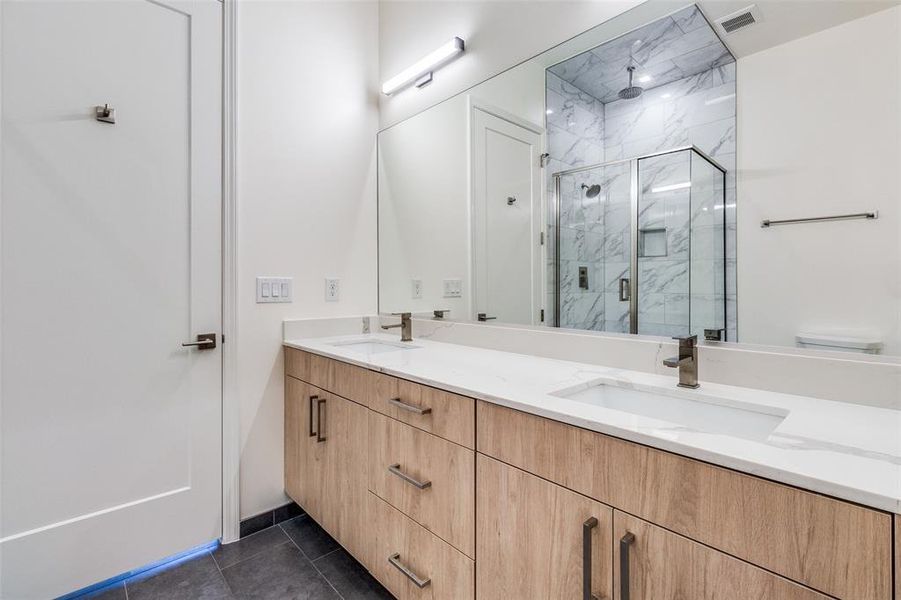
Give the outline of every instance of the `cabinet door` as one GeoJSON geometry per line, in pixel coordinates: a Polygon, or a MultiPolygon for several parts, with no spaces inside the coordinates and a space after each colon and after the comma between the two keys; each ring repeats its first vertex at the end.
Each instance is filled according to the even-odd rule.
{"type": "Polygon", "coordinates": [[[476,567],[477,597],[481,600],[533,599],[538,600],[581,599],[610,599],[612,591],[612,509],[586,497],[482,455],[477,456],[477,556],[476,567]]]}
{"type": "Polygon", "coordinates": [[[365,558],[364,544],[367,536],[367,478],[368,408],[335,395],[326,393],[323,400],[317,403],[318,438],[325,449],[324,468],[321,475],[323,489],[320,524],[348,550],[354,557],[363,562],[365,558]]]}
{"type": "Polygon", "coordinates": [[[712,600],[755,600],[768,599],[791,600],[826,600],[829,596],[822,595],[791,581],[637,518],[614,510],[615,600],[655,600],[665,598],[678,598],[712,600]]]}
{"type": "Polygon", "coordinates": [[[319,521],[321,514],[325,460],[325,448],[322,442],[317,442],[316,427],[317,403],[325,399],[325,392],[293,377],[285,376],[285,485],[287,494],[315,519],[319,521]]]}

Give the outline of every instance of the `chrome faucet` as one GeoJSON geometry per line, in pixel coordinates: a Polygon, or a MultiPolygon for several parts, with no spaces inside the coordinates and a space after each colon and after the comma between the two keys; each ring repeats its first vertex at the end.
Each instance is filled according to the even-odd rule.
{"type": "Polygon", "coordinates": [[[392,313],[393,316],[401,316],[401,323],[390,325],[382,325],[381,327],[386,330],[401,327],[401,342],[412,342],[412,329],[411,312],[404,312],[402,313],[392,313]]]}
{"type": "Polygon", "coordinates": [[[698,368],[697,361],[698,357],[697,346],[697,335],[674,337],[679,343],[679,356],[665,359],[663,363],[665,366],[679,369],[679,387],[690,388],[694,389],[699,387],[698,380],[698,368]]]}

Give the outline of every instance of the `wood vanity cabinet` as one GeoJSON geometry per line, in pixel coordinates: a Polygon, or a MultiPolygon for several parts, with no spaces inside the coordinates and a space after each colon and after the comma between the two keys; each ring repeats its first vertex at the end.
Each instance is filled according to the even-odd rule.
{"type": "Polygon", "coordinates": [[[885,513],[669,453],[482,401],[477,403],[477,447],[478,451],[708,546],[832,596],[849,600],[890,600],[892,596],[892,545],[891,516],[885,513]]]}
{"type": "Polygon", "coordinates": [[[886,513],[534,415],[466,397],[286,347],[285,438],[285,491],[399,598],[421,600],[583,599],[602,600],[821,600],[901,600],[901,520],[886,513]]]}
{"type": "Polygon", "coordinates": [[[597,600],[610,600],[612,596],[612,543],[613,509],[598,502],[483,455],[477,457],[477,597],[481,600],[547,600],[585,598],[585,589],[597,600]]]}
{"type": "Polygon", "coordinates": [[[367,451],[368,408],[297,379],[289,375],[286,379],[285,418],[285,481],[287,493],[330,534],[341,542],[350,553],[361,561],[365,556],[367,493],[366,455],[367,451]]]}

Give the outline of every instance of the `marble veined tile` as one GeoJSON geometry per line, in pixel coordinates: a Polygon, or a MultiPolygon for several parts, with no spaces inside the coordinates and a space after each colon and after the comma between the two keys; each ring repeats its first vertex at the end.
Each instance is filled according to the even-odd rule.
{"type": "Polygon", "coordinates": [[[605,281],[604,288],[606,292],[619,294],[619,283],[621,279],[629,277],[630,269],[630,263],[625,261],[616,262],[612,261],[606,261],[604,267],[604,277],[605,281]]]}
{"type": "Polygon", "coordinates": [[[714,68],[719,67],[734,61],[734,59],[720,42],[716,41],[708,45],[690,52],[671,58],[673,63],[686,74],[707,71],[714,68]]]}
{"type": "Polygon", "coordinates": [[[590,94],[569,82],[562,79],[551,72],[546,72],[546,88],[553,91],[561,96],[565,99],[583,107],[598,115],[603,116],[604,112],[604,105],[596,98],[590,94]]]}
{"type": "Polygon", "coordinates": [[[670,16],[683,33],[688,33],[702,27],[709,27],[708,23],[697,7],[693,5],[680,10],[670,16]]]}
{"type": "Polygon", "coordinates": [[[604,118],[570,99],[564,98],[561,94],[549,89],[547,93],[547,123],[556,127],[574,134],[599,146],[604,136],[604,118]]]}
{"type": "Polygon", "coordinates": [[[607,118],[605,126],[605,142],[609,147],[623,144],[627,141],[655,137],[663,134],[664,113],[662,105],[644,107],[634,112],[624,114],[618,117],[607,118]]]}
{"type": "Polygon", "coordinates": [[[689,265],[687,260],[671,261],[659,262],[639,261],[639,289],[644,293],[689,293],[689,265]]]}
{"type": "Polygon", "coordinates": [[[729,118],[693,127],[688,130],[690,142],[712,157],[717,158],[721,155],[735,154],[736,145],[736,124],[734,118],[729,118]]]}
{"type": "Polygon", "coordinates": [[[555,126],[551,125],[548,128],[548,144],[550,156],[574,167],[595,164],[602,162],[603,156],[603,148],[598,144],[555,126]]]}
{"type": "Polygon", "coordinates": [[[649,293],[640,291],[639,295],[638,306],[639,322],[646,321],[652,322],[665,323],[665,295],[661,293],[649,293]]]}

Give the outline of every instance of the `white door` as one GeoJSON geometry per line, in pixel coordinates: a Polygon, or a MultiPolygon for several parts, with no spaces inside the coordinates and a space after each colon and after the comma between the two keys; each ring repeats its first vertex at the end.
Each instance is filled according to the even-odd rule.
{"type": "Polygon", "coordinates": [[[221,4],[215,0],[102,0],[10,1],[0,1],[2,118],[2,194],[0,198],[0,308],[2,473],[0,477],[0,597],[17,600],[54,597],[219,538],[221,528],[221,348],[201,350],[181,346],[201,333],[221,332],[221,37],[221,4]],[[106,104],[115,111],[115,125],[97,121],[93,107],[106,104]]]}
{"type": "Polygon", "coordinates": [[[506,323],[533,324],[540,322],[542,280],[540,171],[541,137],[540,128],[517,123],[474,106],[472,117],[473,125],[473,233],[474,311],[506,323]]]}

